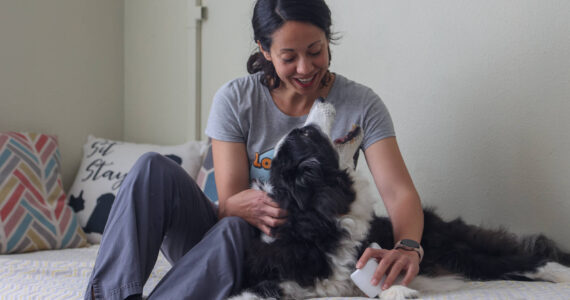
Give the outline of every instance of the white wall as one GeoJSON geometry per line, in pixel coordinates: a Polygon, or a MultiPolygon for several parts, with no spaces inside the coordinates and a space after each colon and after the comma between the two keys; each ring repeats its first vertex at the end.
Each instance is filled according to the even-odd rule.
{"type": "Polygon", "coordinates": [[[357,6],[344,1],[330,1],[336,23],[335,27],[343,37],[333,53],[334,69],[374,88],[385,101],[393,116],[401,148],[424,203],[437,206],[440,212],[449,217],[461,215],[470,222],[496,226],[502,224],[519,233],[545,232],[570,247],[570,237],[566,231],[570,226],[570,144],[570,123],[567,118],[570,112],[570,3],[566,1],[361,1],[357,6]]]}
{"type": "Polygon", "coordinates": [[[203,0],[203,5],[207,6],[208,12],[206,20],[204,20],[202,30],[202,101],[201,112],[202,126],[201,130],[203,139],[206,138],[204,132],[209,114],[212,99],[217,89],[230,80],[247,74],[246,62],[256,45],[253,41],[253,33],[251,29],[251,18],[254,1],[250,0],[231,1],[227,0],[203,0]]]}
{"type": "MultiPolygon", "coordinates": [[[[424,203],[437,206],[446,217],[462,216],[472,223],[494,226],[503,224],[518,233],[545,232],[570,249],[570,237],[564,232],[570,225],[567,216],[570,212],[570,123],[566,120],[570,107],[570,2],[560,0],[424,1],[330,0],[335,30],[341,33],[342,39],[333,48],[333,70],[372,87],[385,101],[393,116],[401,149],[424,203]]],[[[192,116],[197,108],[193,94],[193,24],[189,19],[193,0],[145,1],[126,0],[123,18],[123,1],[109,0],[1,0],[0,8],[0,130],[40,131],[59,135],[62,150],[64,183],[70,185],[79,161],[81,147],[89,133],[109,138],[158,143],[177,143],[193,137],[197,127],[192,116]],[[123,19],[125,36],[123,75],[123,19]]],[[[202,130],[213,94],[222,83],[246,73],[245,62],[254,46],[250,26],[252,0],[203,0],[208,7],[208,19],[203,23],[202,130]]]]}
{"type": "MultiPolygon", "coordinates": [[[[570,2],[550,0],[453,1],[449,0],[425,1],[329,0],[335,29],[342,37],[338,45],[332,47],[332,70],[371,87],[382,97],[392,113],[401,149],[425,205],[436,205],[446,218],[462,215],[468,222],[495,227],[501,224],[518,233],[545,232],[570,249],[570,238],[565,231],[570,225],[570,139],[570,64],[570,2]]],[[[211,43],[205,49],[212,57],[204,59],[203,95],[210,97],[222,83],[236,76],[245,74],[245,59],[252,48],[250,22],[251,0],[233,1],[209,0],[216,6],[229,8],[223,11],[209,10],[209,19],[203,24],[211,43]]]]}
{"type": "Polygon", "coordinates": [[[49,1],[35,0],[1,0],[0,5],[0,131],[24,131],[54,134],[58,136],[62,158],[63,180],[65,188],[70,186],[78,168],[83,145],[88,134],[118,139],[123,136],[123,2],[114,0],[53,0],[49,1]]]}

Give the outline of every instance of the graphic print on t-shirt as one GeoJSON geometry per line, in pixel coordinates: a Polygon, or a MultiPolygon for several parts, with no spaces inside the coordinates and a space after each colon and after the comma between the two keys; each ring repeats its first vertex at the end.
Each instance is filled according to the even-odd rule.
{"type": "Polygon", "coordinates": [[[261,154],[259,152],[255,152],[254,159],[250,168],[250,180],[256,179],[263,182],[267,182],[269,179],[271,163],[274,155],[274,148],[261,154]]]}

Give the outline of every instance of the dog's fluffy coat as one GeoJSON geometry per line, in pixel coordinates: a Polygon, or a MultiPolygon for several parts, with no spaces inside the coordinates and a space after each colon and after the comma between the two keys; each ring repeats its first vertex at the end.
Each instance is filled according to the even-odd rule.
{"type": "MultiPolygon", "coordinates": [[[[360,143],[362,134],[355,134],[356,138],[346,143],[334,145],[328,136],[334,117],[334,108],[328,103],[316,102],[304,127],[293,130],[278,143],[272,163],[270,181],[262,187],[289,215],[285,224],[273,229],[271,242],[261,239],[255,240],[247,253],[245,268],[246,292],[232,299],[256,299],[273,298],[296,299],[327,296],[362,296],[361,292],[354,286],[349,276],[354,271],[356,262],[367,245],[375,241],[384,248],[391,249],[395,245],[390,221],[386,218],[375,217],[373,213],[373,197],[366,195],[366,183],[355,178],[352,173],[352,155],[360,143]]],[[[424,213],[424,230],[422,242],[426,255],[420,266],[420,274],[428,276],[418,276],[409,287],[422,291],[445,289],[454,289],[461,285],[460,277],[475,280],[491,280],[504,279],[527,280],[570,281],[570,270],[560,265],[570,266],[570,255],[562,251],[551,241],[543,236],[533,236],[521,239],[502,230],[489,230],[465,224],[460,218],[449,222],[444,221],[428,208],[424,213]],[[430,278],[443,274],[456,276],[439,277],[439,285],[430,278]]],[[[382,298],[396,299],[418,296],[418,291],[400,286],[394,286],[381,294],[382,298]]]]}

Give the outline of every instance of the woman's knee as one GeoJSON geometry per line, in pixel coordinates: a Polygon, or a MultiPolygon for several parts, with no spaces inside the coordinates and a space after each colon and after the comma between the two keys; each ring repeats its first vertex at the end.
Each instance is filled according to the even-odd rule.
{"type": "Polygon", "coordinates": [[[185,176],[187,174],[177,162],[163,155],[156,152],[147,152],[139,157],[129,172],[130,173],[140,174],[148,172],[150,175],[167,176],[170,174],[178,176],[181,175],[185,176]]]}
{"type": "Polygon", "coordinates": [[[240,227],[244,227],[248,225],[248,224],[243,218],[235,216],[227,216],[229,217],[225,217],[218,221],[219,225],[219,226],[231,228],[240,227]]]}
{"type": "Polygon", "coordinates": [[[219,220],[217,225],[221,230],[225,231],[229,231],[249,236],[254,228],[242,218],[235,216],[228,216],[230,217],[225,217],[219,220]]]}
{"type": "Polygon", "coordinates": [[[137,167],[154,166],[152,167],[158,166],[162,166],[165,164],[170,164],[167,157],[163,156],[163,155],[156,152],[146,152],[138,158],[133,167],[133,169],[137,167]]]}
{"type": "MultiPolygon", "coordinates": [[[[147,152],[139,157],[124,179],[117,194],[116,201],[120,201],[123,198],[127,198],[137,202],[145,203],[150,201],[155,202],[159,202],[172,203],[168,200],[174,199],[173,195],[182,193],[181,187],[187,187],[192,185],[193,180],[186,172],[186,171],[173,161],[166,157],[156,152],[147,152]]],[[[191,196],[188,192],[184,195],[191,196]]]]}

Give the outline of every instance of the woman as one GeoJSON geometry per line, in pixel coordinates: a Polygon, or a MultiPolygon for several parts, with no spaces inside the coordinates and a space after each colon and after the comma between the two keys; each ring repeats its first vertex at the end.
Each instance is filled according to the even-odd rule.
{"type": "MultiPolygon", "coordinates": [[[[247,69],[251,75],[231,81],[220,89],[214,98],[206,133],[211,138],[219,203],[219,208],[213,206],[189,177],[175,164],[157,154],[147,154],[138,160],[121,187],[107,224],[86,297],[124,299],[130,296],[139,297],[160,249],[174,266],[151,293],[149,299],[222,299],[240,290],[243,252],[253,235],[253,226],[270,235],[270,229],[285,222],[287,215],[266,193],[248,188],[251,178],[266,179],[274,147],[278,140],[291,129],[302,125],[315,99],[322,96],[335,105],[337,116],[332,132],[334,138],[344,136],[355,123],[363,128],[364,139],[361,147],[393,223],[396,240],[420,241],[423,228],[423,216],[419,199],[398,148],[391,119],[379,97],[367,88],[329,71],[331,31],[330,11],[324,0],[257,0],[251,25],[260,51],[250,56],[247,69]]],[[[402,249],[381,250],[367,249],[357,264],[359,268],[372,256],[381,261],[372,282],[376,284],[387,274],[383,288],[388,288],[402,271],[406,273],[403,284],[409,283],[418,273],[420,257],[416,252],[402,249]]]]}

